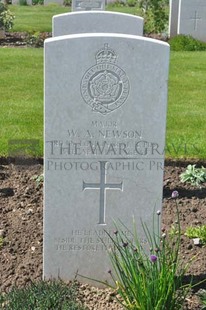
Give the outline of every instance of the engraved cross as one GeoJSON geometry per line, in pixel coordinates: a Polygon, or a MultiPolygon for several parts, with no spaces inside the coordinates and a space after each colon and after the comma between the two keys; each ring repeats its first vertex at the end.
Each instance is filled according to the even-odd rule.
{"type": "Polygon", "coordinates": [[[106,180],[106,166],[107,162],[105,161],[100,161],[100,182],[98,183],[87,183],[83,181],[83,190],[88,189],[99,189],[100,191],[99,219],[99,223],[97,224],[105,224],[105,217],[106,199],[106,190],[113,189],[118,189],[122,191],[123,189],[123,182],[119,183],[107,183],[106,180]]]}
{"type": "Polygon", "coordinates": [[[199,12],[195,11],[195,16],[190,18],[192,19],[191,20],[195,21],[194,22],[194,30],[197,30],[197,26],[198,20],[201,20],[201,17],[198,17],[198,13],[199,12]]]}

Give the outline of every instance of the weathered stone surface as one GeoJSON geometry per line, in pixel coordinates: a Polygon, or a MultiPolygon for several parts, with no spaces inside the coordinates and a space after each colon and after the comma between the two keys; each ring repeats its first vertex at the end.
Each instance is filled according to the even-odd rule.
{"type": "Polygon", "coordinates": [[[105,10],[105,0],[72,0],[72,11],[92,11],[105,10]]]}
{"type": "Polygon", "coordinates": [[[143,35],[143,18],[141,17],[128,14],[113,12],[99,12],[92,11],[88,12],[79,12],[60,14],[53,17],[53,36],[57,36],[74,34],[83,33],[120,33],[136,35],[143,35]]]}
{"type": "Polygon", "coordinates": [[[45,196],[44,223],[44,278],[59,277],[66,280],[74,278],[76,272],[87,277],[102,280],[109,280],[108,272],[111,268],[105,248],[110,242],[105,230],[112,234],[114,229],[114,221],[120,220],[131,230],[134,217],[142,244],[146,243],[140,222],[141,218],[152,230],[153,213],[161,209],[162,199],[164,152],[167,100],[167,88],[169,57],[169,44],[138,36],[104,33],[106,34],[86,34],[57,37],[46,40],[45,45],[45,196]]]}
{"type": "Polygon", "coordinates": [[[206,26],[206,1],[204,0],[180,0],[179,12],[178,25],[178,34],[190,35],[195,38],[200,40],[206,42],[206,30],[205,32],[206,26]]]}
{"type": "Polygon", "coordinates": [[[177,35],[178,22],[179,8],[179,0],[170,0],[170,6],[169,23],[169,37],[173,37],[177,35]]]}

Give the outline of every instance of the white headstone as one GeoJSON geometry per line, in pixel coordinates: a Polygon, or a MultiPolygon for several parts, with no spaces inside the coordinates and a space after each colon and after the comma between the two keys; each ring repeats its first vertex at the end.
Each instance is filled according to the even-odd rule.
{"type": "Polygon", "coordinates": [[[102,239],[108,247],[110,241],[104,230],[113,233],[115,221],[121,220],[131,231],[133,218],[135,219],[140,239],[145,242],[140,222],[140,218],[152,229],[153,213],[161,209],[162,200],[164,153],[167,101],[167,87],[169,60],[169,45],[163,42],[138,36],[118,34],[79,34],[52,38],[45,40],[45,182],[44,237],[44,279],[52,278],[73,279],[77,271],[81,275],[102,280],[109,279],[108,271],[111,267],[102,239]]]}
{"type": "Polygon", "coordinates": [[[170,0],[170,6],[169,23],[169,37],[171,38],[177,35],[178,18],[179,10],[179,0],[170,0]]]}
{"type": "Polygon", "coordinates": [[[105,10],[105,0],[72,0],[72,11],[98,11],[105,10]]]}
{"type": "Polygon", "coordinates": [[[54,3],[59,5],[63,5],[64,4],[64,0],[44,0],[44,5],[48,5],[54,3]]]}
{"type": "Polygon", "coordinates": [[[88,12],[80,12],[68,13],[57,15],[53,17],[53,36],[57,36],[64,35],[82,33],[95,33],[99,32],[112,33],[120,33],[136,35],[143,35],[143,18],[141,17],[128,14],[113,12],[105,12],[92,11],[88,12]]]}
{"type": "MultiPolygon", "coordinates": [[[[12,0],[12,5],[20,5],[20,0],[12,0]]],[[[32,5],[32,0],[25,0],[25,3],[28,5],[32,5]]]]}
{"type": "Polygon", "coordinates": [[[202,41],[206,41],[206,1],[204,0],[180,0],[179,12],[178,27],[178,34],[191,35],[192,37],[202,41]]]}

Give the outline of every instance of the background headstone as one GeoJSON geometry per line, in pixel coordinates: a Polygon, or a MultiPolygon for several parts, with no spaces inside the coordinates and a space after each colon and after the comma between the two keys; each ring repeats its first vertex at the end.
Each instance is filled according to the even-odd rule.
{"type": "Polygon", "coordinates": [[[177,35],[178,20],[179,8],[179,0],[170,0],[170,5],[169,22],[169,37],[171,38],[177,35]]]}
{"type": "MultiPolygon", "coordinates": [[[[20,0],[12,0],[12,5],[20,5],[20,0]]],[[[26,0],[26,4],[28,5],[32,5],[32,0],[26,0]]]]}
{"type": "Polygon", "coordinates": [[[128,14],[113,12],[97,12],[91,11],[89,12],[80,12],[68,13],[57,15],[53,17],[53,36],[58,36],[71,34],[84,33],[95,33],[99,32],[108,33],[120,33],[138,35],[143,35],[143,18],[141,17],[135,16],[128,14]]]}
{"type": "Polygon", "coordinates": [[[90,11],[95,10],[93,11],[105,10],[105,0],[72,0],[72,11],[90,11]]]}
{"type": "Polygon", "coordinates": [[[108,271],[111,267],[104,245],[110,246],[105,230],[112,233],[114,229],[113,220],[121,220],[131,230],[134,217],[142,245],[145,241],[140,222],[141,218],[151,230],[153,221],[153,213],[161,209],[162,199],[164,154],[167,100],[167,87],[169,60],[169,45],[163,42],[137,36],[118,34],[80,34],[52,38],[45,41],[45,166],[44,251],[43,275],[45,279],[59,277],[65,280],[73,279],[77,271],[81,275],[102,280],[109,280],[108,271]]]}
{"type": "Polygon", "coordinates": [[[204,0],[180,0],[179,12],[178,25],[178,34],[191,35],[192,37],[202,41],[206,41],[206,1],[204,0]]]}
{"type": "Polygon", "coordinates": [[[64,4],[64,0],[44,0],[44,5],[49,5],[47,4],[55,3],[59,5],[63,5],[64,4]]]}

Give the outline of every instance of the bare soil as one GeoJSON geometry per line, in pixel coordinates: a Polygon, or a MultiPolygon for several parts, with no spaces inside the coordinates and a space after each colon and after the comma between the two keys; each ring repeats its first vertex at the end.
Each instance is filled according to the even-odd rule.
{"type": "Polygon", "coordinates": [[[12,47],[17,48],[35,47],[40,48],[38,47],[43,47],[45,39],[50,37],[53,35],[49,32],[35,33],[31,34],[26,32],[7,32],[6,31],[5,36],[6,37],[0,38],[0,47],[12,47]]]}
{"type": "MultiPolygon", "coordinates": [[[[8,164],[6,160],[1,160],[0,171],[0,235],[3,236],[4,243],[0,248],[0,287],[2,292],[8,291],[14,286],[19,287],[23,287],[34,281],[39,281],[42,277],[42,253],[43,231],[43,184],[37,184],[33,177],[42,173],[44,167],[40,163],[24,165],[8,164]]],[[[181,172],[185,170],[187,162],[166,162],[164,178],[164,191],[162,215],[162,226],[168,231],[175,222],[176,216],[174,201],[171,197],[172,190],[178,190],[179,194],[178,201],[182,231],[180,255],[185,264],[195,257],[190,265],[188,273],[188,280],[193,275],[194,281],[198,282],[206,277],[206,247],[202,245],[194,245],[193,241],[184,235],[186,226],[206,224],[206,184],[199,188],[181,183],[179,177],[181,172]]],[[[88,285],[83,285],[79,284],[79,298],[92,310],[96,309],[101,310],[109,309],[120,310],[121,308],[116,302],[112,292],[108,290],[99,290],[88,285]]],[[[185,308],[194,310],[201,309],[199,300],[195,290],[188,298],[185,308]]],[[[206,285],[203,285],[197,288],[206,288],[206,285]]],[[[202,164],[206,166],[206,162],[202,164]]]]}

